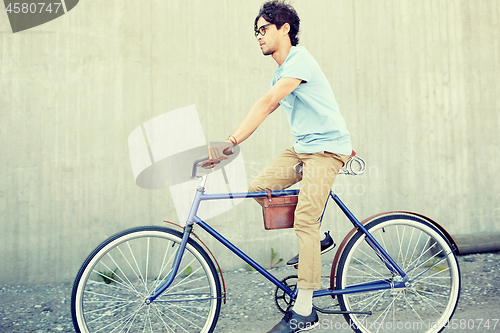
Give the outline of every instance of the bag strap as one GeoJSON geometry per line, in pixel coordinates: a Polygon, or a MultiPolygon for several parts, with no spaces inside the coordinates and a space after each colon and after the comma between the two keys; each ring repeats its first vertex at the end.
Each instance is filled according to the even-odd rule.
{"type": "Polygon", "coordinates": [[[269,202],[272,202],[271,193],[271,192],[272,191],[268,190],[267,189],[268,197],[269,202]]]}

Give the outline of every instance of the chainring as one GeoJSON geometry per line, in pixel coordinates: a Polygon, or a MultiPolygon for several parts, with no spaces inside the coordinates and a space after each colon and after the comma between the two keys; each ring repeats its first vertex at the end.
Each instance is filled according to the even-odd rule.
{"type": "MultiPolygon", "coordinates": [[[[284,291],[277,287],[274,294],[275,303],[277,307],[280,311],[284,313],[291,309],[295,301],[287,294],[284,291]]],[[[293,291],[296,289],[298,279],[298,275],[290,275],[281,280],[282,283],[288,287],[293,291]]]]}

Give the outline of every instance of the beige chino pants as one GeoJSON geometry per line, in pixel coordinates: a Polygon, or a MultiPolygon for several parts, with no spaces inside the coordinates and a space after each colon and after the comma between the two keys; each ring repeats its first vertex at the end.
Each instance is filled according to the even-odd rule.
{"type": "MultiPolygon", "coordinates": [[[[301,289],[311,289],[316,290],[321,288],[321,272],[320,235],[319,231],[320,221],[328,195],[338,172],[349,158],[348,156],[325,152],[321,152],[310,154],[297,153],[291,148],[282,153],[265,168],[249,185],[249,192],[265,191],[269,190],[274,191],[285,189],[302,180],[294,221],[294,229],[298,237],[299,249],[298,281],[297,287],[301,289]],[[303,175],[295,173],[293,168],[299,161],[303,161],[303,175]]],[[[262,206],[264,198],[255,198],[262,206]]]]}

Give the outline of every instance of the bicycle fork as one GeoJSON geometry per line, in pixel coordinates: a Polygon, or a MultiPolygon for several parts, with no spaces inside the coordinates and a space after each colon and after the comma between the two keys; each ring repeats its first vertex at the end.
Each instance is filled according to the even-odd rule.
{"type": "MultiPolygon", "coordinates": [[[[197,189],[195,197],[190,211],[188,217],[187,221],[188,221],[185,225],[182,239],[176,254],[172,268],[169,274],[164,282],[160,284],[160,286],[154,290],[151,294],[144,302],[148,305],[155,301],[157,297],[158,297],[170,286],[177,275],[178,270],[188,241],[193,227],[193,223],[189,223],[194,220],[194,217],[198,209],[207,179],[207,175],[201,176],[202,180],[200,185],[197,189]]],[[[197,161],[195,165],[197,165],[197,161]]],[[[198,160],[201,161],[202,159],[198,160]]]]}
{"type": "Polygon", "coordinates": [[[181,242],[177,251],[176,256],[172,265],[172,269],[171,269],[169,274],[164,282],[152,292],[150,296],[144,301],[148,305],[155,301],[155,299],[165,291],[172,283],[177,275],[182,258],[189,238],[193,227],[192,225],[186,225],[181,242]]]}

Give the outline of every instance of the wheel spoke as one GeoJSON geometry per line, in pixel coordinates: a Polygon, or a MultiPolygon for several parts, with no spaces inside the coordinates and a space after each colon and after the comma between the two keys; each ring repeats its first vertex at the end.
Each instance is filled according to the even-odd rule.
{"type": "Polygon", "coordinates": [[[424,328],[429,320],[435,320],[436,316],[441,324],[450,319],[457,304],[460,285],[459,269],[455,254],[450,250],[448,242],[439,231],[418,217],[396,214],[379,217],[365,225],[366,229],[376,237],[377,241],[403,270],[411,280],[409,286],[401,287],[402,278],[392,272],[374,256],[375,251],[366,245],[364,232],[358,231],[347,243],[341,255],[336,274],[336,290],[344,289],[349,286],[369,283],[381,277],[392,284],[394,288],[366,293],[343,294],[338,296],[340,308],[345,311],[360,312],[370,311],[372,315],[358,315],[350,313],[344,315],[346,320],[354,322],[361,333],[387,333],[395,331],[397,323],[414,321],[418,326],[412,328],[411,332],[426,333],[437,333],[442,328],[424,328]],[[370,327],[364,323],[370,316],[370,322],[381,324],[375,327],[370,327]],[[394,324],[388,327],[382,323],[394,324]]]}
{"type": "MultiPolygon", "coordinates": [[[[167,279],[169,275],[168,273],[160,280],[161,275],[169,265],[176,253],[176,251],[174,251],[167,262],[163,266],[163,263],[162,262],[161,270],[158,276],[157,282],[154,286],[153,290],[155,290],[167,279]]],[[[171,247],[167,246],[167,250],[164,257],[164,261],[168,253],[168,252],[170,248],[171,247]]],[[[173,247],[175,244],[172,245],[172,246],[173,247]]]]}
{"type": "MultiPolygon", "coordinates": [[[[117,284],[122,286],[126,288],[125,289],[123,288],[120,289],[128,290],[140,295],[140,293],[134,288],[130,288],[128,284],[125,284],[118,281],[111,277],[105,275],[98,271],[94,270],[92,271],[97,274],[99,276],[104,279],[104,278],[116,283],[117,284]]],[[[101,264],[106,267],[109,271],[111,271],[108,266],[103,263],[101,264]]],[[[94,281],[89,282],[92,283],[98,283],[100,282],[94,281]]],[[[123,281],[124,280],[120,278],[120,280],[121,280],[123,281]]],[[[118,288],[120,287],[117,287],[113,286],[113,287],[118,288]]],[[[107,284],[108,286],[110,285],[108,284],[107,284]]]]}
{"type": "MultiPolygon", "coordinates": [[[[196,317],[203,318],[205,317],[203,316],[198,314],[192,311],[188,310],[189,306],[185,306],[177,305],[172,303],[168,306],[164,306],[168,308],[170,306],[179,309],[188,313],[196,317]]],[[[198,309],[200,307],[192,307],[190,308],[194,308],[198,309]]]]}
{"type": "MultiPolygon", "coordinates": [[[[359,259],[358,258],[354,258],[352,259],[357,261],[362,265],[372,271],[376,273],[379,277],[384,278],[385,278],[384,276],[369,266],[364,263],[359,259]]],[[[366,273],[366,272],[355,267],[352,268],[354,269],[361,272],[366,273]]],[[[370,276],[375,277],[374,275],[370,275],[370,276]]]]}
{"type": "Polygon", "coordinates": [[[87,294],[91,294],[93,295],[100,296],[108,298],[115,299],[122,301],[128,302],[130,300],[122,298],[115,296],[99,293],[90,291],[86,291],[87,294]]]}
{"type": "MultiPolygon", "coordinates": [[[[117,309],[115,305],[109,305],[101,308],[93,309],[92,308],[92,313],[94,313],[102,311],[109,309],[114,309],[116,310],[112,312],[115,312],[131,304],[135,303],[137,302],[130,301],[128,302],[114,302],[111,304],[115,304],[126,303],[117,309]]],[[[85,304],[87,303],[89,302],[85,302],[85,304]]],[[[108,302],[106,303],[111,303],[109,302],[108,302]]]]}
{"type": "MultiPolygon", "coordinates": [[[[120,265],[118,265],[110,253],[107,253],[107,256],[111,259],[114,264],[124,277],[127,281],[123,280],[118,274],[118,276],[123,283],[130,286],[130,288],[138,294],[140,294],[133,284],[129,279],[123,270],[122,270],[120,265]]],[[[111,271],[112,270],[108,268],[108,270],[109,270],[111,271]]],[[[104,262],[101,263],[104,264],[104,262]]]]}
{"type": "MultiPolygon", "coordinates": [[[[100,329],[99,329],[94,332],[97,333],[101,331],[118,322],[127,321],[131,318],[133,318],[140,309],[140,306],[138,309],[131,314],[125,316],[105,326],[100,329]]],[[[99,320],[107,316],[108,315],[104,315],[94,320],[87,323],[90,324],[91,324],[97,320],[99,320]]]]}
{"type": "Polygon", "coordinates": [[[156,315],[161,321],[164,325],[164,326],[167,330],[168,331],[172,331],[173,333],[173,329],[163,320],[163,316],[160,315],[160,311],[155,307],[157,306],[153,307],[156,312],[156,315]]]}
{"type": "Polygon", "coordinates": [[[145,292],[149,294],[149,290],[147,288],[147,284],[148,278],[147,280],[148,272],[149,257],[150,243],[150,239],[148,236],[147,241],[146,259],[145,280],[146,290],[147,291],[145,292]]]}
{"type": "Polygon", "coordinates": [[[150,312],[152,312],[149,307],[148,312],[148,320],[150,331],[152,333],[153,333],[153,329],[152,325],[151,320],[150,312]]]}
{"type": "Polygon", "coordinates": [[[406,252],[404,257],[405,259],[402,266],[403,271],[406,271],[407,267],[405,263],[409,263],[409,261],[407,261],[408,255],[409,250],[411,246],[413,238],[413,233],[414,235],[415,228],[412,228],[411,230],[410,241],[409,239],[408,244],[406,252]]]}
{"type": "Polygon", "coordinates": [[[399,262],[399,263],[403,261],[402,246],[402,242],[404,237],[404,233],[406,229],[406,228],[403,227],[403,233],[400,238],[399,231],[399,230],[398,226],[396,226],[396,230],[398,242],[398,255],[397,262],[399,262]]]}
{"type": "MultiPolygon", "coordinates": [[[[386,269],[386,265],[382,263],[379,257],[378,258],[377,256],[378,260],[374,258],[368,254],[364,251],[360,249],[359,248],[359,252],[360,252],[377,264],[381,266],[384,270],[386,269]]],[[[358,259],[356,258],[356,260],[360,260],[358,259]]]]}
{"type": "Polygon", "coordinates": [[[408,300],[406,296],[407,295],[403,295],[404,299],[405,299],[405,303],[409,306],[418,318],[419,318],[420,322],[424,323],[423,319],[422,319],[418,313],[408,300]]]}
{"type": "MultiPolygon", "coordinates": [[[[179,275],[185,272],[188,267],[190,267],[190,265],[197,259],[192,259],[190,263],[186,264],[183,268],[184,269],[179,269],[176,276],[175,276],[174,280],[179,277],[179,275]]],[[[181,279],[182,280],[175,285],[171,286],[167,289],[167,292],[172,290],[176,288],[183,280],[181,279]]]]}
{"type": "Polygon", "coordinates": [[[133,318],[134,314],[135,313],[132,313],[124,317],[120,320],[118,320],[106,326],[99,330],[102,330],[120,321],[123,321],[109,332],[112,333],[119,329],[121,330],[117,333],[123,332],[123,330],[131,320],[133,318]]]}
{"type": "Polygon", "coordinates": [[[422,280],[418,280],[418,283],[421,284],[428,285],[437,286],[443,288],[449,288],[449,286],[439,284],[428,282],[422,282],[422,280]]]}
{"type": "Polygon", "coordinates": [[[112,237],[106,241],[88,258],[80,271],[73,289],[72,302],[72,314],[79,331],[92,333],[101,332],[123,333],[130,332],[197,332],[206,333],[213,331],[219,314],[221,302],[220,281],[216,270],[207,253],[198,245],[189,239],[179,265],[179,269],[169,289],[161,294],[154,302],[147,304],[146,299],[150,293],[165,281],[182,238],[182,233],[159,227],[152,226],[135,228],[112,237]]]}
{"type": "Polygon", "coordinates": [[[138,263],[130,245],[130,242],[127,242],[127,245],[129,249],[131,255],[133,259],[137,269],[140,277],[139,280],[140,281],[141,281],[144,287],[146,294],[147,292],[147,288],[146,283],[143,276],[138,263]]]}
{"type": "MultiPolygon", "coordinates": [[[[433,263],[426,269],[413,278],[413,274],[415,273],[410,274],[410,281],[416,280],[417,279],[424,274],[437,265],[442,262],[447,258],[445,257],[438,261],[434,263],[433,263]]],[[[441,249],[437,254],[427,260],[423,263],[418,266],[420,266],[431,259],[435,258],[435,256],[439,255],[442,251],[441,249]]]]}
{"type": "MultiPolygon", "coordinates": [[[[179,327],[181,329],[185,332],[189,332],[188,333],[190,332],[188,331],[171,317],[166,316],[158,307],[157,309],[163,316],[167,318],[175,324],[175,326],[179,327]]],[[[179,315],[172,311],[171,310],[172,314],[179,316],[179,315]]],[[[171,311],[168,309],[167,309],[167,310],[171,311]]],[[[200,328],[202,327],[197,327],[200,328]]]]}
{"type": "Polygon", "coordinates": [[[405,271],[411,266],[413,262],[413,258],[418,247],[418,244],[420,244],[420,240],[423,234],[423,231],[421,230],[419,230],[419,234],[418,238],[414,247],[408,263],[408,266],[406,266],[405,271]]]}
{"type": "MultiPolygon", "coordinates": [[[[123,258],[127,263],[130,268],[136,277],[138,281],[140,281],[142,283],[141,279],[139,275],[135,270],[131,263],[130,263],[128,259],[122,251],[119,246],[117,246],[117,250],[119,251],[123,258]]],[[[125,275],[126,277],[126,274],[125,275]]]]}
{"type": "Polygon", "coordinates": [[[427,303],[437,314],[441,314],[441,312],[440,312],[436,309],[435,308],[429,301],[431,301],[437,304],[442,306],[442,304],[438,302],[424,296],[419,293],[421,292],[414,291],[412,290],[411,292],[419,297],[427,303]]]}
{"type": "MultiPolygon", "coordinates": [[[[114,282],[118,285],[123,286],[123,288],[109,283],[100,282],[92,280],[89,280],[89,284],[95,285],[97,287],[101,286],[99,287],[113,288],[118,290],[122,290],[128,292],[133,292],[138,295],[141,295],[136,290],[132,288],[127,284],[122,283],[112,278],[106,277],[108,279],[112,282],[114,282]]],[[[104,276],[99,272],[94,270],[93,270],[93,272],[102,277],[104,276]]],[[[120,279],[120,280],[124,281],[121,279],[120,279]]]]}
{"type": "MultiPolygon", "coordinates": [[[[374,321],[374,323],[375,323],[379,322],[380,317],[384,316],[383,317],[383,320],[381,322],[384,322],[384,320],[388,313],[391,307],[397,299],[398,298],[399,298],[399,292],[397,296],[397,297],[393,297],[392,301],[391,302],[380,314],[374,321]]],[[[379,330],[375,331],[378,332],[378,331],[379,330]]]]}
{"type": "Polygon", "coordinates": [[[428,247],[428,243],[429,243],[431,239],[429,236],[422,250],[420,255],[409,265],[409,267],[414,265],[413,264],[415,263],[415,266],[411,269],[408,271],[410,272],[414,271],[417,267],[418,263],[424,254],[426,254],[429,250],[430,252],[431,247],[428,247]]]}
{"type": "MultiPolygon", "coordinates": [[[[386,291],[387,290],[384,290],[380,291],[376,291],[372,296],[364,298],[361,300],[355,303],[350,304],[351,307],[353,307],[361,303],[362,302],[364,302],[376,297],[376,299],[371,301],[368,303],[362,308],[360,308],[360,311],[364,311],[369,305],[375,302],[376,303],[380,298],[386,291]]],[[[364,294],[363,295],[364,297],[364,294]]]]}
{"type": "MultiPolygon", "coordinates": [[[[116,312],[130,305],[130,303],[126,304],[114,309],[114,311],[108,312],[107,312],[103,314],[99,317],[93,320],[88,322],[90,324],[94,322],[102,319],[102,318],[110,316],[116,312]]],[[[92,310],[91,313],[93,314],[95,311],[96,310],[92,310]]],[[[137,312],[141,307],[142,305],[138,307],[137,312]]]]}

